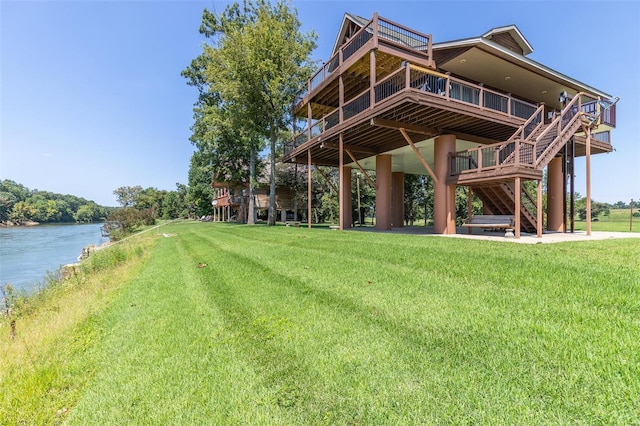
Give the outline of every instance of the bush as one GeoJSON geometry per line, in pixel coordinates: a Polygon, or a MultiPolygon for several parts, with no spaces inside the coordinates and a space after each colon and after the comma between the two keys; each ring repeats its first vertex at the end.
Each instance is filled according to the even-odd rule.
{"type": "Polygon", "coordinates": [[[117,223],[118,226],[112,226],[109,232],[110,238],[115,241],[121,239],[125,236],[134,232],[137,231],[140,226],[148,226],[155,225],[156,221],[155,213],[153,209],[149,209],[139,210],[130,206],[129,208],[121,208],[114,211],[108,216],[108,221],[117,223]]]}

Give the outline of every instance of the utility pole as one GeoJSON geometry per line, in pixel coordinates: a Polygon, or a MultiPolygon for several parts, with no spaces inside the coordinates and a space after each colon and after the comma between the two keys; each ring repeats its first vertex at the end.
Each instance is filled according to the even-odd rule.
{"type": "Polygon", "coordinates": [[[630,204],[630,232],[632,232],[633,220],[633,199],[631,199],[630,204]]]}

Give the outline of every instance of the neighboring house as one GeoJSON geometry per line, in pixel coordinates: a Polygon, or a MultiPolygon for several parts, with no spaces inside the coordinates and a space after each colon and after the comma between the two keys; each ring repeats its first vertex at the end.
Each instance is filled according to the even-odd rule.
{"type": "Polygon", "coordinates": [[[542,235],[542,171],[547,168],[547,230],[566,231],[566,188],[573,178],[573,165],[576,157],[586,157],[586,197],[590,200],[590,155],[612,152],[610,130],[615,127],[615,104],[610,95],[527,58],[533,49],[515,25],[496,28],[474,38],[435,43],[432,37],[375,15],[369,20],[346,14],[334,46],[333,55],[309,80],[305,91],[295,98],[293,110],[296,117],[306,121],[306,128],[296,134],[284,157],[285,162],[339,167],[340,173],[340,229],[351,227],[351,173],[353,168],[376,171],[376,228],[403,227],[403,174],[429,174],[434,180],[434,232],[446,234],[455,233],[455,186],[466,186],[481,199],[487,214],[514,216],[517,238],[521,230],[542,235]],[[524,181],[537,181],[537,190],[532,194],[523,188],[524,181]]]}
{"type": "MultiPolygon", "coordinates": [[[[249,190],[248,185],[244,185],[236,183],[216,180],[214,176],[214,180],[211,185],[214,190],[214,196],[212,202],[213,212],[212,221],[230,221],[247,222],[248,216],[249,190]]],[[[303,210],[306,210],[306,205],[296,203],[294,197],[294,193],[290,188],[279,186],[276,189],[276,217],[283,222],[290,220],[298,220],[303,210]]],[[[254,204],[256,219],[266,219],[269,205],[269,187],[268,183],[258,183],[258,185],[254,190],[254,204]]]]}

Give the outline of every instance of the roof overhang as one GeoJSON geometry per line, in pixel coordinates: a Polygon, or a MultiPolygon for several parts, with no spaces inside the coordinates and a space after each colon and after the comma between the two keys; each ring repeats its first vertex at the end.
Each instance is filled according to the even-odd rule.
{"type": "Polygon", "coordinates": [[[344,38],[348,29],[349,24],[352,23],[357,25],[362,28],[366,25],[369,21],[362,18],[358,16],[345,13],[342,23],[334,44],[331,55],[332,56],[336,53],[341,45],[344,38]]]}
{"type": "Polygon", "coordinates": [[[611,98],[611,95],[565,75],[528,58],[518,54],[505,47],[484,38],[483,37],[433,44],[434,54],[448,50],[459,53],[446,56],[446,62],[438,62],[438,68],[469,79],[534,102],[542,102],[555,108],[560,108],[558,95],[562,90],[572,94],[579,92],[584,92],[596,97],[611,98]]]}
{"type": "Polygon", "coordinates": [[[485,39],[491,40],[494,35],[506,33],[510,34],[514,40],[522,50],[524,56],[525,56],[533,52],[533,48],[523,35],[515,25],[506,26],[495,28],[483,34],[481,37],[485,39]]]}

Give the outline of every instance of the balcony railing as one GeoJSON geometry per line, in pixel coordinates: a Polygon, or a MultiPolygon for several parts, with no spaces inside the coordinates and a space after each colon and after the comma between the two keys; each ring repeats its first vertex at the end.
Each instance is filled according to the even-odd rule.
{"type": "Polygon", "coordinates": [[[521,167],[534,168],[536,163],[535,143],[521,140],[518,140],[507,143],[500,143],[482,146],[472,149],[458,152],[454,154],[450,154],[450,175],[458,175],[469,171],[476,172],[485,171],[507,166],[517,166],[521,167]]]}
{"type": "Polygon", "coordinates": [[[413,50],[415,54],[422,55],[428,63],[432,61],[432,37],[407,28],[401,25],[376,15],[346,43],[310,77],[305,88],[296,97],[294,101],[294,108],[297,108],[304,97],[316,90],[324,81],[328,80],[341,65],[367,45],[369,41],[374,40],[374,44],[379,40],[413,50]]]}
{"type": "MultiPolygon", "coordinates": [[[[373,103],[370,89],[366,90],[347,102],[342,107],[342,121],[346,121],[400,92],[410,90],[423,92],[456,102],[474,105],[481,109],[497,112],[513,118],[528,119],[527,123],[534,122],[525,132],[525,137],[529,135],[538,125],[542,120],[542,108],[534,105],[508,95],[485,88],[481,85],[471,83],[427,69],[405,63],[405,65],[376,84],[373,89],[373,103]],[[539,119],[532,121],[531,116],[539,110],[539,119]]],[[[289,152],[294,148],[326,131],[340,123],[340,107],[334,110],[295,135],[294,140],[294,145],[287,148],[289,152]]]]}
{"type": "Polygon", "coordinates": [[[615,102],[599,100],[592,100],[588,102],[583,102],[581,106],[581,111],[591,115],[600,117],[600,124],[609,125],[607,126],[616,127],[616,106],[615,102]]]}

